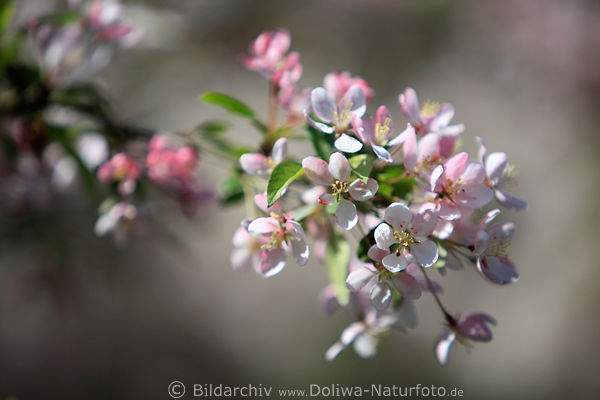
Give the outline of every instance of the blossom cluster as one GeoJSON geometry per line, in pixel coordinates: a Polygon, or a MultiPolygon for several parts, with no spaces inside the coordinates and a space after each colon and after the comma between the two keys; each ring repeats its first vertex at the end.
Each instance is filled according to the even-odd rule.
{"type": "Polygon", "coordinates": [[[475,269],[485,281],[498,285],[505,285],[518,281],[518,271],[506,252],[515,230],[513,222],[494,222],[502,209],[523,210],[527,204],[505,190],[514,177],[514,168],[504,152],[488,152],[482,138],[476,138],[479,148],[476,158],[459,150],[459,138],[466,126],[453,123],[454,109],[451,104],[428,101],[421,106],[414,88],[408,87],[399,94],[397,109],[403,117],[393,116],[393,110],[381,104],[372,116],[368,116],[368,103],[373,99],[374,91],[364,79],[347,72],[326,74],[322,86],[306,89],[296,87],[302,71],[297,52],[286,55],[291,43],[289,32],[280,30],[260,34],[250,46],[250,53],[241,58],[245,68],[263,74],[277,89],[268,94],[279,107],[269,110],[268,123],[262,130],[263,140],[258,152],[246,152],[238,159],[246,196],[254,194],[254,206],[247,209],[251,218],[243,220],[233,239],[232,266],[237,270],[253,269],[262,276],[271,277],[281,272],[291,256],[301,266],[307,264],[310,249],[327,268],[331,283],[321,293],[321,304],[328,313],[345,306],[355,319],[342,333],[340,338],[325,354],[330,361],[351,344],[361,357],[370,357],[376,353],[378,341],[391,329],[405,330],[417,324],[415,302],[425,291],[433,295],[441,309],[447,328],[436,344],[436,357],[441,364],[446,364],[452,343],[487,342],[493,337],[490,328],[496,321],[485,313],[452,315],[440,301],[441,284],[428,276],[436,270],[443,276],[447,270],[475,269]],[[315,152],[296,159],[289,156],[289,136],[308,135],[315,152]],[[296,109],[291,111],[286,100],[287,93],[298,100],[296,109]],[[289,116],[301,107],[305,122],[289,116]],[[276,117],[278,109],[284,112],[283,123],[276,117]]]}

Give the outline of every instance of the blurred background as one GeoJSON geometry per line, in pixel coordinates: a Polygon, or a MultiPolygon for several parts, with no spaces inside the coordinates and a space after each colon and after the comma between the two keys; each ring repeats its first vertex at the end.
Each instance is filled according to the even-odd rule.
{"type": "MultiPolygon", "coordinates": [[[[282,27],[289,29],[304,66],[301,86],[316,87],[327,72],[348,70],[365,78],[376,91],[370,110],[384,103],[401,119],[396,97],[407,85],[415,88],[422,99],[450,101],[457,111],[454,121],[466,123],[462,147],[475,155],[474,135],[483,137],[490,151],[505,151],[520,173],[512,193],[527,200],[530,207],[521,213],[504,213],[518,228],[509,252],[520,272],[520,282],[503,288],[485,283],[473,269],[439,278],[445,289],[442,299],[451,311],[486,311],[498,320],[492,343],[476,345],[469,355],[461,345],[453,348],[448,366],[440,368],[433,357],[433,342],[442,329],[442,317],[427,293],[418,303],[420,325],[407,334],[393,333],[382,343],[378,357],[364,361],[348,350],[330,364],[322,356],[351,319],[342,312],[329,319],[319,312],[317,297],[327,278],[322,266],[313,261],[303,269],[291,263],[277,276],[266,280],[253,273],[234,273],[229,264],[231,236],[244,216],[243,207],[221,209],[211,204],[191,223],[175,210],[131,237],[125,247],[116,247],[111,239],[94,237],[95,208],[82,195],[66,194],[46,212],[0,223],[0,396],[22,399],[166,399],[168,382],[302,387],[311,383],[353,385],[441,385],[463,389],[467,399],[526,399],[599,398],[600,384],[598,380],[600,276],[598,270],[598,208],[600,72],[600,2],[594,1],[525,1],[242,0],[157,0],[127,2],[126,14],[146,32],[139,46],[118,53],[96,79],[109,95],[121,117],[152,129],[170,131],[192,128],[206,119],[227,117],[222,111],[197,103],[199,93],[218,90],[239,97],[265,116],[267,81],[240,66],[238,57],[261,31],[282,27]]],[[[18,21],[44,14],[62,3],[48,0],[18,1],[18,21]]],[[[202,160],[206,184],[215,188],[226,172],[208,156],[202,160]]],[[[233,118],[231,134],[247,145],[259,139],[250,126],[233,118]]]]}

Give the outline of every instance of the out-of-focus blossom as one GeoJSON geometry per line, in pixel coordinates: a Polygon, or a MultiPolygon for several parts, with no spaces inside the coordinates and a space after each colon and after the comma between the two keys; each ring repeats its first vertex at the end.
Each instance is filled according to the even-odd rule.
{"type": "Polygon", "coordinates": [[[367,103],[374,95],[374,91],[370,85],[365,80],[359,76],[353,76],[348,70],[340,73],[336,72],[331,72],[324,77],[323,85],[329,95],[335,102],[339,102],[350,88],[355,85],[360,87],[366,98],[367,103]]]}
{"type": "Polygon", "coordinates": [[[363,144],[354,137],[348,134],[353,118],[360,118],[365,114],[366,108],[366,100],[362,90],[359,86],[355,85],[350,87],[339,101],[334,101],[327,91],[322,87],[318,87],[312,90],[311,95],[311,104],[313,113],[319,118],[321,122],[313,120],[306,112],[306,118],[310,125],[319,130],[327,134],[336,134],[337,138],[335,142],[335,146],[338,150],[349,153],[354,153],[358,151],[362,148],[363,144]]]}
{"type": "Polygon", "coordinates": [[[456,339],[463,344],[468,345],[469,341],[482,342],[489,342],[492,338],[492,333],[488,325],[496,325],[495,319],[484,313],[474,314],[463,313],[457,319],[452,321],[449,325],[449,329],[437,340],[435,347],[435,354],[438,361],[441,365],[446,365],[451,347],[456,339]]]}
{"type": "Polygon", "coordinates": [[[102,42],[108,42],[115,43],[123,47],[128,47],[137,43],[142,34],[132,25],[124,21],[122,15],[122,6],[118,1],[110,0],[93,0],[87,7],[86,19],[89,24],[96,33],[96,40],[102,42]]]}
{"type": "Polygon", "coordinates": [[[240,156],[240,166],[246,173],[267,179],[269,178],[274,167],[281,162],[287,157],[287,139],[281,138],[274,143],[271,156],[265,156],[264,154],[256,153],[247,153],[240,156]]]}
{"type": "Polygon", "coordinates": [[[390,272],[396,273],[406,268],[413,259],[420,265],[424,267],[430,267],[438,260],[438,246],[432,241],[426,237],[432,233],[437,221],[437,213],[429,207],[414,215],[406,205],[396,202],[387,207],[385,211],[385,223],[380,224],[375,231],[375,238],[377,247],[383,250],[389,250],[390,254],[381,259],[383,264],[390,272]]]}
{"type": "Polygon", "coordinates": [[[502,285],[518,281],[518,274],[514,265],[510,259],[506,256],[506,248],[510,239],[514,234],[515,228],[512,222],[497,223],[487,228],[487,227],[500,212],[500,210],[496,209],[489,212],[482,218],[477,226],[477,229],[474,246],[474,251],[477,256],[477,268],[486,279],[493,283],[502,285]]]}
{"type": "Polygon", "coordinates": [[[352,201],[366,201],[372,198],[378,190],[378,184],[374,179],[369,178],[366,183],[357,178],[350,184],[351,167],[347,159],[340,153],[335,152],[330,156],[329,163],[316,157],[307,157],[303,159],[302,165],[307,176],[315,184],[329,187],[329,193],[321,195],[320,200],[322,203],[329,204],[337,203],[335,214],[337,219],[338,225],[347,230],[351,229],[358,223],[358,217],[356,207],[352,201]]]}
{"type": "Polygon", "coordinates": [[[486,177],[484,168],[479,163],[468,162],[468,153],[462,152],[452,157],[442,165],[439,165],[432,171],[430,181],[430,188],[431,192],[437,193],[439,197],[438,205],[440,218],[451,220],[456,219],[461,217],[462,209],[471,210],[480,208],[488,204],[493,198],[493,191],[485,185],[485,181],[486,177]]]}
{"type": "Polygon", "coordinates": [[[125,196],[131,194],[135,190],[136,182],[141,173],[140,169],[134,160],[130,156],[125,153],[117,153],[110,159],[101,165],[97,172],[98,179],[103,183],[109,183],[118,182],[119,184],[118,188],[120,193],[125,196]]]}
{"type": "Polygon", "coordinates": [[[137,209],[133,204],[126,202],[119,202],[111,207],[110,209],[99,217],[94,228],[94,232],[99,236],[104,236],[108,234],[114,234],[117,241],[123,241],[130,227],[131,223],[137,216],[137,209]]]}
{"type": "Polygon", "coordinates": [[[286,30],[280,29],[272,32],[263,32],[250,44],[248,56],[242,56],[241,60],[243,64],[247,69],[258,72],[269,79],[273,78],[275,74],[285,66],[286,61],[285,56],[290,46],[291,42],[290,33],[286,30]]]}
{"type": "Polygon", "coordinates": [[[493,189],[496,200],[502,205],[510,209],[518,211],[525,209],[528,206],[526,202],[502,190],[503,185],[510,179],[512,169],[508,162],[506,153],[502,152],[494,152],[486,156],[487,150],[483,140],[479,137],[475,137],[479,145],[478,155],[480,163],[484,166],[487,178],[487,184],[493,189]]]}
{"type": "Polygon", "coordinates": [[[154,182],[160,185],[171,185],[175,182],[181,185],[188,185],[192,183],[194,179],[194,173],[198,163],[198,155],[195,149],[189,146],[185,146],[176,148],[169,145],[169,138],[165,135],[155,135],[150,142],[149,147],[149,152],[146,158],[146,165],[148,169],[148,176],[154,182]]]}
{"type": "Polygon", "coordinates": [[[93,132],[87,132],[78,137],[75,143],[75,147],[82,161],[88,168],[93,169],[97,167],[108,158],[109,152],[108,144],[103,135],[93,132]]]}

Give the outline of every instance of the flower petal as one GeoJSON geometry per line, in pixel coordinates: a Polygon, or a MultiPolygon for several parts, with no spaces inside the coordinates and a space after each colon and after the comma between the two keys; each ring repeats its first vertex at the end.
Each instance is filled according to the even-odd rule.
{"type": "Polygon", "coordinates": [[[325,122],[333,122],[335,118],[335,113],[336,109],[335,105],[333,101],[328,94],[326,90],[322,87],[317,87],[311,91],[311,103],[312,109],[316,116],[320,119],[325,122]]]}
{"type": "Polygon", "coordinates": [[[359,179],[357,179],[350,184],[349,188],[349,192],[352,198],[357,201],[366,201],[372,198],[376,193],[378,189],[378,185],[377,181],[369,177],[366,183],[365,183],[359,179]]]}
{"type": "Polygon", "coordinates": [[[276,230],[280,229],[279,222],[275,218],[269,217],[261,217],[254,220],[249,224],[248,229],[249,233],[260,234],[269,234],[276,230]]]}
{"type": "Polygon", "coordinates": [[[247,173],[252,175],[256,175],[267,178],[269,174],[267,163],[267,158],[264,154],[251,153],[247,153],[240,156],[240,165],[243,170],[247,173]]]}
{"type": "Polygon", "coordinates": [[[495,152],[488,155],[485,162],[485,170],[488,177],[492,185],[497,185],[499,182],[508,164],[508,162],[506,154],[502,152],[495,152]]]}
{"type": "Polygon", "coordinates": [[[446,178],[452,181],[457,180],[461,175],[465,169],[467,164],[468,156],[467,152],[461,152],[450,158],[444,165],[444,171],[446,178]]]}
{"type": "Polygon", "coordinates": [[[354,85],[349,88],[341,99],[339,108],[342,110],[349,108],[353,115],[361,117],[365,114],[366,110],[366,99],[364,94],[359,85],[354,85]]]}
{"type": "Polygon", "coordinates": [[[292,249],[292,253],[297,263],[301,266],[303,266],[307,264],[309,256],[309,248],[306,242],[303,238],[293,237],[288,239],[291,245],[292,249]]]}
{"type": "Polygon", "coordinates": [[[371,146],[373,150],[373,151],[377,156],[378,158],[383,160],[387,162],[388,163],[392,163],[393,159],[391,155],[384,147],[373,144],[371,146]]]}
{"type": "Polygon", "coordinates": [[[399,95],[399,103],[402,113],[413,121],[418,121],[419,119],[420,107],[417,95],[414,89],[408,86],[403,93],[399,95]]]}
{"type": "Polygon", "coordinates": [[[375,230],[374,235],[377,247],[383,250],[389,250],[389,247],[398,242],[395,238],[393,230],[389,225],[385,223],[380,223],[375,230]]]}
{"type": "Polygon", "coordinates": [[[476,184],[478,185],[467,186],[462,188],[453,198],[457,204],[463,207],[470,209],[477,209],[482,207],[488,204],[494,198],[494,194],[493,190],[486,186],[482,184],[476,184]]]}
{"type": "Polygon", "coordinates": [[[350,272],[346,280],[346,285],[349,290],[353,292],[356,292],[364,288],[376,275],[374,272],[367,268],[360,267],[355,270],[350,272]]]}
{"type": "Polygon", "coordinates": [[[387,249],[381,249],[376,245],[372,245],[369,249],[367,254],[370,259],[377,262],[381,264],[384,257],[390,254],[390,251],[387,249]]]}
{"type": "Polygon", "coordinates": [[[389,223],[396,231],[410,229],[413,216],[409,208],[405,205],[401,203],[396,202],[391,204],[386,208],[385,213],[385,221],[389,223]]]}
{"type": "Polygon", "coordinates": [[[320,122],[317,121],[310,117],[310,115],[305,111],[304,113],[305,119],[311,126],[320,131],[327,134],[332,134],[335,130],[333,127],[327,124],[320,122]]]}
{"type": "Polygon", "coordinates": [[[420,298],[421,294],[421,289],[418,281],[411,275],[409,273],[403,272],[395,275],[392,283],[401,295],[405,298],[413,300],[420,298]]]}
{"type": "Polygon", "coordinates": [[[372,288],[370,292],[370,296],[371,302],[373,306],[376,310],[381,311],[386,310],[390,306],[392,299],[392,293],[389,286],[384,283],[376,283],[372,288]]]}
{"type": "Polygon", "coordinates": [[[496,200],[502,205],[507,208],[517,211],[524,210],[527,206],[527,202],[516,197],[508,193],[497,190],[496,189],[495,193],[496,200]]]}
{"type": "Polygon", "coordinates": [[[396,253],[392,253],[383,258],[382,263],[386,269],[393,273],[399,272],[406,268],[408,264],[407,260],[403,253],[396,255],[396,253]]]}
{"type": "Polygon", "coordinates": [[[518,281],[518,274],[513,263],[506,257],[498,255],[499,256],[489,256],[479,257],[477,260],[477,268],[484,277],[491,282],[496,284],[503,285],[518,281]]]}
{"type": "Polygon", "coordinates": [[[438,257],[438,247],[436,243],[428,239],[424,239],[419,243],[411,244],[410,248],[410,252],[414,257],[419,264],[424,267],[430,267],[437,261],[438,257]]]}
{"type": "Polygon", "coordinates": [[[439,363],[443,366],[447,364],[449,354],[451,346],[455,339],[457,335],[452,331],[448,331],[438,339],[435,348],[435,354],[437,359],[439,363]]]}
{"type": "Polygon", "coordinates": [[[338,152],[335,152],[330,155],[328,169],[331,175],[336,179],[342,182],[346,182],[350,178],[351,172],[351,167],[348,161],[345,156],[338,152]]]}
{"type": "Polygon", "coordinates": [[[272,151],[272,157],[274,164],[278,164],[282,161],[287,157],[288,146],[287,145],[287,139],[285,138],[280,138],[274,143],[272,151]]]}
{"type": "Polygon", "coordinates": [[[261,250],[259,257],[259,272],[266,277],[271,277],[279,273],[285,266],[285,260],[286,254],[284,248],[278,248],[271,250],[261,250]]]}
{"type": "Polygon", "coordinates": [[[353,153],[357,152],[362,149],[363,145],[359,140],[346,134],[342,134],[339,138],[337,138],[334,144],[337,149],[344,152],[349,153],[353,153]]]}
{"type": "Polygon", "coordinates": [[[302,164],[304,171],[309,179],[315,184],[328,186],[332,184],[333,178],[330,173],[327,162],[316,157],[310,156],[303,159],[302,164]]]}
{"type": "Polygon", "coordinates": [[[350,230],[357,224],[358,220],[357,212],[355,206],[352,202],[345,199],[341,199],[338,204],[335,214],[337,219],[337,222],[339,226],[346,230],[350,230]]]}

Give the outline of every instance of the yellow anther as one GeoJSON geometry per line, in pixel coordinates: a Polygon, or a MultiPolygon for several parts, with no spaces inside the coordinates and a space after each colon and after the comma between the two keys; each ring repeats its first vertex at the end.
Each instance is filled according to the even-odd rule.
{"type": "Polygon", "coordinates": [[[383,124],[379,123],[380,122],[376,123],[375,128],[375,136],[378,143],[385,144],[387,137],[387,135],[390,131],[391,118],[386,118],[383,124]]]}
{"type": "Polygon", "coordinates": [[[440,103],[436,101],[427,100],[422,107],[420,111],[420,116],[424,118],[431,117],[437,114],[440,110],[440,103]]]}

